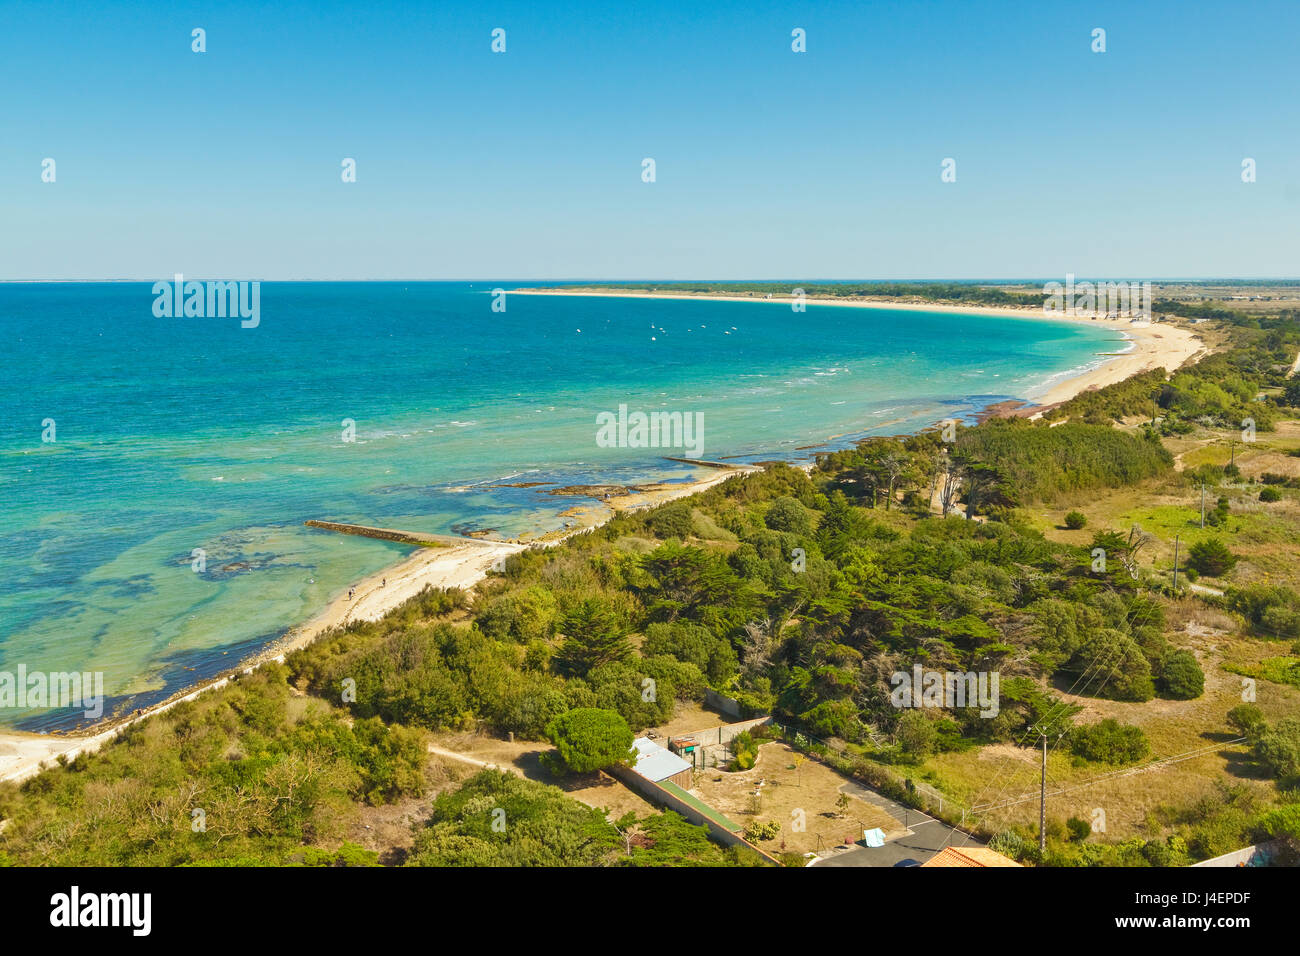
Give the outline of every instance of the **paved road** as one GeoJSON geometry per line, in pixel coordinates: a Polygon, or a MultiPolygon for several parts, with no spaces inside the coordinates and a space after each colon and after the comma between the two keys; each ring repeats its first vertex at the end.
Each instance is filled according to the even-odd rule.
{"type": "Polygon", "coordinates": [[[984,846],[983,842],[918,810],[906,807],[853,781],[840,788],[884,810],[907,825],[907,829],[878,848],[860,846],[854,849],[836,852],[816,862],[813,866],[846,867],[891,867],[905,860],[914,860],[922,864],[939,853],[946,846],[984,846]]]}

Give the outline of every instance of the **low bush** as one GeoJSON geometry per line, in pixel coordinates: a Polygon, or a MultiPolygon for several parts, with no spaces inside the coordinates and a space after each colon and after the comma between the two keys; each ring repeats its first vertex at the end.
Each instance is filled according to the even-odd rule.
{"type": "Polygon", "coordinates": [[[1075,727],[1069,734],[1069,747],[1074,754],[1088,761],[1120,765],[1135,763],[1149,754],[1149,744],[1145,735],[1140,728],[1130,725],[1122,725],[1111,717],[1096,723],[1075,727]]]}

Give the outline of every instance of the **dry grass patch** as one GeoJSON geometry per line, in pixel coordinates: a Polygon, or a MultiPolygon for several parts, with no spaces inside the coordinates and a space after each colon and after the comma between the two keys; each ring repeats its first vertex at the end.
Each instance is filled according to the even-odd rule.
{"type": "MultiPolygon", "coordinates": [[[[1064,743],[1049,744],[1048,790],[1064,788],[1070,792],[1049,796],[1049,820],[1062,821],[1072,815],[1091,821],[1093,809],[1105,810],[1108,841],[1153,836],[1150,815],[1167,806],[1188,806],[1214,791],[1220,782],[1245,784],[1257,790],[1264,801],[1276,799],[1276,785],[1261,778],[1242,743],[1230,743],[1237,735],[1226,722],[1227,711],[1242,703],[1243,678],[1222,668],[1225,662],[1249,666],[1288,650],[1285,642],[1264,642],[1236,635],[1233,618],[1190,598],[1169,604],[1170,643],[1194,652],[1206,675],[1203,696],[1186,702],[1159,698],[1143,703],[1122,702],[1067,694],[1057,689],[1059,697],[1082,708],[1073,720],[1080,725],[1107,718],[1141,727],[1150,744],[1150,756],[1139,765],[1209,747],[1208,752],[1139,772],[1096,779],[1120,769],[1098,764],[1075,765],[1064,743]]],[[[1029,798],[1015,806],[984,813],[978,824],[995,831],[1014,824],[1036,829],[1041,753],[1038,747],[1000,744],[967,752],[934,756],[914,775],[967,805],[993,803],[1022,796],[1029,798]]],[[[1300,713],[1300,688],[1258,680],[1256,702],[1270,722],[1300,713]]]]}
{"type": "Polygon", "coordinates": [[[806,853],[861,839],[863,829],[882,828],[888,838],[903,831],[902,823],[883,810],[850,794],[847,808],[841,816],[836,804],[848,779],[824,764],[807,758],[799,765],[797,752],[782,742],[772,741],[760,745],[755,766],[747,771],[732,773],[710,769],[696,773],[693,793],[734,822],[745,825],[752,821],[781,823],[780,836],[761,845],[767,850],[806,853]],[[806,830],[795,831],[796,811],[801,811],[806,830]],[[752,795],[757,787],[762,795],[756,813],[752,795]]]}
{"type": "Polygon", "coordinates": [[[407,797],[393,803],[377,806],[361,805],[356,818],[351,824],[345,839],[364,848],[378,853],[380,862],[385,865],[400,865],[413,845],[418,827],[430,817],[434,801],[441,793],[456,788],[460,782],[472,773],[474,768],[434,758],[425,765],[425,794],[420,797],[407,797]]]}
{"type": "MultiPolygon", "coordinates": [[[[435,745],[475,761],[496,766],[541,783],[558,787],[570,797],[591,807],[603,810],[611,821],[631,812],[639,818],[647,817],[659,809],[616,779],[603,773],[584,774],[571,777],[555,777],[543,768],[540,761],[541,755],[551,749],[548,743],[536,741],[511,741],[483,734],[438,734],[434,739],[435,745]]],[[[466,777],[482,769],[478,765],[435,755],[430,759],[458,766],[466,777]]]]}

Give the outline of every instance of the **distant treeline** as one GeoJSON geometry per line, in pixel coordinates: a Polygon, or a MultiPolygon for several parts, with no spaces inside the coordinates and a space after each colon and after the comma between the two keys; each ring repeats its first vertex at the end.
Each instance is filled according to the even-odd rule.
{"type": "MultiPolygon", "coordinates": [[[[930,301],[985,305],[1020,306],[1043,306],[1046,293],[1040,291],[1020,292],[997,286],[948,282],[847,282],[841,283],[809,282],[697,282],[583,284],[581,288],[697,294],[766,295],[787,297],[800,288],[807,297],[867,298],[917,298],[930,301]]],[[[1155,299],[1152,304],[1153,313],[1220,321],[1245,328],[1268,329],[1287,327],[1300,319],[1300,309],[1284,309],[1268,313],[1253,313],[1226,306],[1220,301],[1189,302],[1170,299],[1155,299]]],[[[1246,283],[1216,282],[1215,285],[1237,285],[1246,283]]],[[[1280,282],[1269,285],[1288,286],[1297,284],[1280,282]]]]}
{"type": "Polygon", "coordinates": [[[667,283],[583,285],[583,288],[710,294],[761,295],[788,296],[800,288],[808,297],[866,297],[919,298],[939,301],[1001,305],[1019,305],[1042,306],[1044,299],[1042,292],[1027,293],[1011,292],[1001,288],[955,283],[904,283],[882,282],[856,283],[765,282],[671,282],[667,283]]]}
{"type": "Polygon", "coordinates": [[[1188,302],[1166,299],[1154,299],[1151,309],[1158,314],[1166,313],[1183,317],[1222,321],[1231,325],[1247,328],[1264,329],[1284,328],[1300,320],[1300,309],[1283,309],[1267,313],[1253,313],[1226,306],[1216,300],[1200,302],[1188,302]]]}
{"type": "Polygon", "coordinates": [[[1205,278],[1200,280],[1183,283],[1169,283],[1183,286],[1194,287],[1200,286],[1209,287],[1258,288],[1268,289],[1275,288],[1295,288],[1300,287],[1300,279],[1261,279],[1227,278],[1222,279],[1210,278],[1205,278]]]}

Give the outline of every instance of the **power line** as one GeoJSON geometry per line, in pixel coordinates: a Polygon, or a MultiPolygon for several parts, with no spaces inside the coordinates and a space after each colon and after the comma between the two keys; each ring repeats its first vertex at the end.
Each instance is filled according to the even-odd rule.
{"type": "MultiPolygon", "coordinates": [[[[1193,750],[1157,759],[1138,767],[1123,768],[1105,773],[1073,785],[1050,791],[1047,795],[1056,796],[1076,791],[1111,778],[1134,775],[1156,769],[1199,756],[1229,745],[1244,742],[1248,739],[1244,736],[1231,740],[1204,746],[1193,750]]],[[[1029,793],[1000,803],[984,805],[972,808],[984,813],[1020,804],[1039,797],[1038,793],[1029,793]]]]}
{"type": "MultiPolygon", "coordinates": [[[[1099,674],[1101,668],[1110,663],[1111,659],[1122,649],[1117,645],[1104,660],[1095,662],[1083,671],[1067,691],[1066,695],[1073,695],[1082,681],[1085,688],[1097,676],[1089,677],[1089,672],[1095,669],[1099,674]]],[[[1063,698],[1051,708],[1041,722],[1043,726],[1047,726],[1049,722],[1064,714],[1065,709],[1074,705],[1063,698]]],[[[1012,758],[1005,756],[990,782],[985,785],[976,795],[977,799],[996,783],[1012,758]]],[[[1023,746],[1033,732],[1032,725],[1024,732],[1016,746],[1023,746]]],[[[998,792],[999,797],[1009,789],[1012,781],[1008,780],[998,792]]],[[[945,848],[952,839],[955,831],[952,831],[944,843],[945,848]]],[[[972,838],[972,834],[966,832],[962,846],[972,838]]]]}
{"type": "MultiPolygon", "coordinates": [[[[1039,843],[1040,853],[1046,851],[1046,829],[1047,765],[1049,754],[1047,743],[1050,728],[1050,724],[1044,722],[1038,732],[1042,738],[1043,748],[1039,794],[1040,802],[1039,843]]],[[[1113,675],[1111,672],[1090,696],[1099,696],[1113,675]]],[[[1061,732],[1050,749],[1052,754],[1064,738],[1065,734],[1061,732]]],[[[1112,656],[1122,650],[1122,646],[1117,646],[1112,652],[1112,656]]],[[[1001,791],[1005,793],[1007,786],[1001,791]]],[[[1108,656],[1107,663],[1111,660],[1108,656]]]]}

